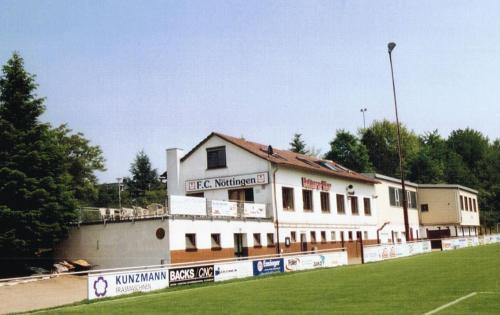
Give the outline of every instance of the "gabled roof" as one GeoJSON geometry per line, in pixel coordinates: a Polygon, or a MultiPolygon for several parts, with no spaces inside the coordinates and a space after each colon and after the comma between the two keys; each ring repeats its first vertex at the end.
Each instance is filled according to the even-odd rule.
{"type": "Polygon", "coordinates": [[[291,151],[273,148],[273,155],[267,154],[268,145],[265,145],[226,135],[219,133],[213,132],[204,139],[185,155],[180,162],[184,161],[195,151],[209,139],[214,136],[219,137],[226,141],[263,159],[281,166],[322,174],[330,176],[368,183],[374,184],[379,182],[374,179],[355,172],[344,167],[332,161],[296,153],[291,151]]]}

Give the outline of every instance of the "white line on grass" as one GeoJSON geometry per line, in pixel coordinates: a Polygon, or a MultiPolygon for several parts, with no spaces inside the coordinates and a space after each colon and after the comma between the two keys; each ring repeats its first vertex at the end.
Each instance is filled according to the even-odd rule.
{"type": "Polygon", "coordinates": [[[443,305],[424,314],[425,315],[429,315],[434,314],[448,307],[458,303],[464,300],[473,296],[477,295],[477,292],[473,292],[465,296],[459,298],[453,301],[443,305]]]}

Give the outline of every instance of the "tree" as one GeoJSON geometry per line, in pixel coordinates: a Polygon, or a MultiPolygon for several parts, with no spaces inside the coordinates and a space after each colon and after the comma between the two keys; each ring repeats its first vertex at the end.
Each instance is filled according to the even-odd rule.
{"type": "Polygon", "coordinates": [[[53,129],[52,131],[59,144],[64,149],[65,163],[64,162],[65,170],[70,177],[71,184],[71,188],[76,199],[82,204],[87,205],[94,202],[98,198],[97,179],[94,173],[96,170],[105,171],[104,162],[102,151],[99,146],[92,146],[89,140],[85,139],[83,133],[73,133],[65,123],[57,128],[53,129]]]}
{"type": "Polygon", "coordinates": [[[132,178],[126,179],[125,183],[132,196],[135,197],[145,196],[147,190],[148,191],[155,190],[161,187],[158,175],[157,170],[152,168],[150,160],[148,156],[141,150],[136,156],[134,161],[131,165],[130,171],[132,178]]]}
{"type": "MultiPolygon", "coordinates": [[[[368,128],[361,130],[361,141],[367,149],[370,160],[376,172],[391,176],[399,176],[400,172],[399,167],[399,160],[397,142],[397,125],[387,120],[376,121],[368,128]]],[[[414,132],[407,129],[404,125],[400,125],[402,154],[403,158],[403,165],[407,173],[408,171],[407,165],[416,157],[419,150],[420,143],[418,137],[414,132]]]]}
{"type": "Polygon", "coordinates": [[[437,130],[432,131],[434,132],[427,133],[420,137],[420,150],[412,161],[409,162],[409,180],[419,183],[441,183],[445,181],[445,168],[448,152],[448,148],[446,142],[439,134],[437,130]]]}
{"type": "Polygon", "coordinates": [[[306,150],[306,145],[304,141],[302,139],[302,134],[298,133],[295,133],[291,142],[289,143],[291,147],[290,150],[290,151],[301,154],[307,154],[308,152],[308,150],[306,150]]]}
{"type": "Polygon", "coordinates": [[[462,159],[469,169],[475,169],[479,161],[481,161],[485,156],[488,150],[489,145],[489,141],[487,137],[483,136],[481,132],[468,128],[464,129],[460,129],[452,131],[447,141],[450,149],[460,155],[462,159]]]}
{"type": "Polygon", "coordinates": [[[0,264],[0,273],[9,273],[18,272],[28,260],[51,248],[67,235],[69,222],[75,219],[76,202],[71,191],[70,178],[65,171],[65,152],[54,137],[49,125],[40,122],[39,117],[44,111],[44,99],[36,96],[35,76],[28,73],[24,68],[24,60],[15,52],[3,67],[0,80],[0,246],[2,257],[0,264]]]}
{"type": "Polygon", "coordinates": [[[345,130],[338,130],[336,133],[336,137],[330,143],[330,151],[326,153],[325,158],[336,162],[348,168],[357,172],[368,172],[372,170],[372,166],[369,160],[368,152],[365,146],[361,143],[357,137],[345,130]]]}

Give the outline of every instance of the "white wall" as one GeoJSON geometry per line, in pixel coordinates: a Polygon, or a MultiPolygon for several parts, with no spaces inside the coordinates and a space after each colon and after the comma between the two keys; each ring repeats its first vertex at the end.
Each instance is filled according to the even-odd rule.
{"type": "MultiPolygon", "coordinates": [[[[391,231],[398,232],[398,237],[403,238],[401,233],[405,232],[403,206],[394,206],[390,205],[389,186],[397,189],[401,189],[401,185],[393,182],[378,178],[376,179],[381,182],[375,185],[375,193],[377,197],[375,200],[378,210],[377,224],[379,228],[386,222],[390,222],[380,232],[380,238],[382,242],[387,242],[387,240],[392,239],[391,231]]],[[[413,230],[413,237],[416,238],[420,226],[418,209],[414,208],[408,208],[408,220],[410,228],[413,230]]],[[[418,205],[418,198],[417,187],[410,185],[405,185],[406,191],[417,192],[417,207],[418,205]]],[[[400,201],[402,204],[402,199],[400,201]]]]}
{"type": "Polygon", "coordinates": [[[276,196],[279,222],[281,227],[289,229],[283,229],[283,233],[287,233],[288,235],[279,236],[282,241],[284,236],[289,236],[289,231],[294,230],[298,232],[305,231],[309,241],[310,230],[318,231],[316,233],[318,241],[320,236],[319,231],[327,230],[327,240],[332,230],[339,231],[369,231],[369,235],[371,239],[376,239],[375,233],[377,222],[377,215],[378,211],[377,206],[372,199],[375,192],[373,184],[369,184],[316,174],[308,173],[293,169],[280,167],[276,174],[276,196]],[[303,206],[302,189],[302,177],[318,181],[325,181],[331,185],[329,190],[330,206],[330,212],[322,212],[320,198],[320,190],[313,190],[313,211],[304,211],[303,206]],[[294,211],[283,210],[282,195],[282,187],[294,188],[294,211]],[[347,199],[346,188],[350,184],[354,186],[355,193],[354,196],[358,197],[358,205],[359,215],[352,215],[350,200],[347,199]],[[338,214],[337,210],[336,199],[336,194],[341,194],[345,196],[345,214],[338,214]],[[364,209],[363,198],[367,197],[371,199],[371,215],[364,215],[364,209]]]}
{"type": "Polygon", "coordinates": [[[106,268],[126,267],[148,265],[155,265],[169,262],[168,220],[154,219],[156,220],[144,220],[132,222],[126,222],[101,224],[83,225],[71,229],[69,235],[68,239],[63,242],[56,248],[55,257],[63,259],[84,259],[99,269],[106,268]],[[165,237],[159,241],[156,236],[156,230],[162,227],[165,231],[165,237]]]}
{"type": "MultiPolygon", "coordinates": [[[[180,182],[182,185],[182,193],[185,194],[185,184],[186,180],[209,178],[263,172],[269,172],[270,163],[267,161],[258,157],[239,147],[232,144],[217,136],[213,136],[188,157],[185,161],[181,162],[181,169],[180,182]],[[207,169],[207,158],[206,149],[212,147],[217,147],[220,146],[226,146],[226,168],[211,169],[207,169]]],[[[271,190],[271,183],[266,185],[248,186],[254,188],[254,203],[264,203],[269,207],[272,199],[271,190]]],[[[209,200],[228,200],[228,194],[227,189],[218,189],[214,190],[209,190],[205,191],[205,197],[209,200]]]]}
{"type": "Polygon", "coordinates": [[[261,233],[261,246],[267,246],[267,233],[273,233],[275,242],[276,238],[274,224],[269,221],[264,221],[222,220],[201,220],[179,219],[172,219],[170,225],[171,240],[170,245],[170,250],[186,250],[186,245],[185,234],[196,234],[196,244],[198,249],[211,249],[211,234],[221,234],[221,248],[234,248],[234,233],[240,233],[246,234],[247,242],[247,247],[253,247],[253,233],[261,233]]]}

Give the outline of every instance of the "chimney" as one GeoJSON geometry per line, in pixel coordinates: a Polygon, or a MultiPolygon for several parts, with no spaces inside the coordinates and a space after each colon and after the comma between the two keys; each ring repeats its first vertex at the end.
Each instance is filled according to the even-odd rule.
{"type": "Polygon", "coordinates": [[[184,156],[184,152],[182,149],[174,148],[170,148],[166,150],[167,166],[167,187],[169,195],[184,195],[184,188],[181,181],[180,166],[180,159],[184,156]]]}

